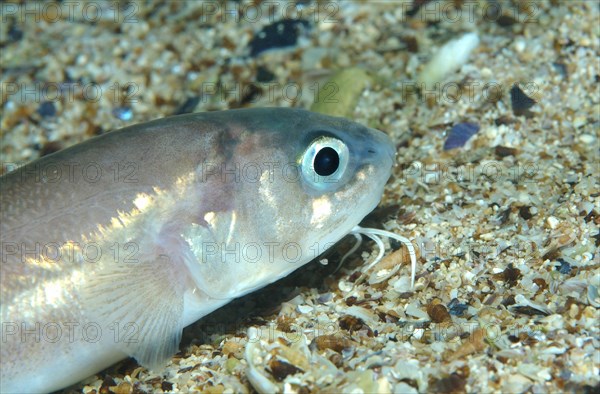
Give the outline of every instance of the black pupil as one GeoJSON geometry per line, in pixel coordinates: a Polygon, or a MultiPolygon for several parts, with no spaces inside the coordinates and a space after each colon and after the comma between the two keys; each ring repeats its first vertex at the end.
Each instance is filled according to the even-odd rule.
{"type": "Polygon", "coordinates": [[[339,156],[336,150],[330,147],[325,147],[318,152],[315,157],[314,162],[314,169],[316,173],[320,176],[328,176],[334,173],[338,169],[339,165],[339,156]]]}

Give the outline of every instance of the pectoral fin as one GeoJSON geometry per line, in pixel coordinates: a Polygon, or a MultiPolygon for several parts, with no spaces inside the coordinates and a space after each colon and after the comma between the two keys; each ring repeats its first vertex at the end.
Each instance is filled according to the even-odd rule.
{"type": "Polygon", "coordinates": [[[136,262],[106,262],[88,279],[82,298],[89,320],[97,322],[104,327],[110,327],[112,331],[119,330],[123,335],[114,337],[125,354],[135,358],[142,366],[154,370],[160,370],[166,365],[171,356],[177,352],[183,329],[183,305],[186,275],[186,268],[180,256],[162,254],[146,256],[136,262]]]}

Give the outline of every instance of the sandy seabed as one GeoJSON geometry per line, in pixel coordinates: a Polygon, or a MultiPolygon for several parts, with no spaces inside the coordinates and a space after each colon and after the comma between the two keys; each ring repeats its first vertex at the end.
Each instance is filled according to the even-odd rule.
{"type": "Polygon", "coordinates": [[[397,162],[381,203],[368,223],[407,236],[419,251],[416,286],[409,288],[410,267],[395,243],[369,275],[359,276],[360,269],[377,255],[376,247],[367,242],[337,273],[333,270],[348,245],[344,242],[328,257],[330,265],[312,263],[277,284],[232,303],[186,329],[181,349],[162,374],[151,373],[129,359],[63,392],[189,392],[223,393],[263,391],[352,393],[373,392],[597,392],[600,379],[599,288],[600,284],[599,237],[599,3],[594,1],[514,1],[424,2],[419,1],[259,2],[78,2],[69,12],[64,3],[28,3],[28,14],[16,3],[4,3],[0,29],[1,103],[0,134],[2,171],[116,128],[178,113],[264,106],[312,107],[316,93],[339,69],[362,68],[370,77],[347,117],[387,132],[397,145],[397,162]],[[423,89],[420,74],[445,44],[472,31],[480,40],[471,53],[436,79],[437,85],[423,89]],[[285,35],[298,35],[293,46],[261,52],[260,29],[285,19],[293,19],[285,35]],[[480,128],[461,148],[443,150],[451,129],[467,122],[480,128]],[[401,264],[400,270],[381,282],[376,276],[401,264]]]}

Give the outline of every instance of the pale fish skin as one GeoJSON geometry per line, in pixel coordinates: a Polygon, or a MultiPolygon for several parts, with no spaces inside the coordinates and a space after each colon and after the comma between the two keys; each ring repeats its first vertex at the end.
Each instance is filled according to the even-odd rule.
{"type": "Polygon", "coordinates": [[[396,149],[384,133],[347,120],[296,109],[264,108],[192,114],[166,118],[113,131],[33,162],[0,178],[1,304],[2,341],[1,354],[1,392],[50,392],[75,383],[130,355],[150,369],[160,370],[177,350],[183,328],[232,300],[275,281],[307,263],[350,232],[379,203],[393,164],[396,149]],[[321,158],[337,156],[340,162],[323,171],[321,158]]]}

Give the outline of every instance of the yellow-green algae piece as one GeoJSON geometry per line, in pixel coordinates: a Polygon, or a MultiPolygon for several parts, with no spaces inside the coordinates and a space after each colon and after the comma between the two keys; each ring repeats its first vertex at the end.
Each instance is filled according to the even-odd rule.
{"type": "Polygon", "coordinates": [[[372,78],[365,70],[358,68],[348,68],[339,71],[330,79],[320,87],[315,101],[311,107],[311,111],[333,116],[345,117],[350,118],[364,89],[372,82],[372,78]]]}

